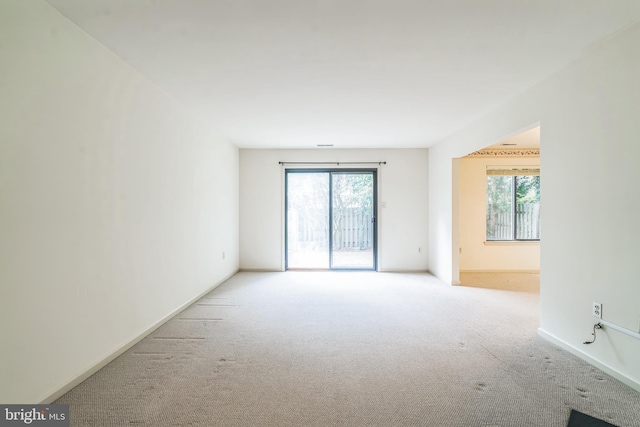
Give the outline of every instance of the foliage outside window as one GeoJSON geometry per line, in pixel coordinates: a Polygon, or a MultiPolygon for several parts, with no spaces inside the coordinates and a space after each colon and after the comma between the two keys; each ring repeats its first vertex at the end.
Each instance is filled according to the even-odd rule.
{"type": "Polygon", "coordinates": [[[487,169],[487,176],[486,240],[491,241],[515,241],[540,240],[540,178],[538,169],[487,169]]]}

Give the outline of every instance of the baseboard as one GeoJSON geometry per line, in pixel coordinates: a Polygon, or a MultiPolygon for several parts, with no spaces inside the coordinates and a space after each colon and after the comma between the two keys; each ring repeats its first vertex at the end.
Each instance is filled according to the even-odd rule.
{"type": "Polygon", "coordinates": [[[50,404],[71,390],[97,372],[157,329],[169,320],[184,310],[195,302],[232,277],[238,272],[236,271],[219,281],[209,288],[195,297],[180,306],[151,326],[134,338],[118,347],[112,352],[106,355],[97,362],[68,381],[54,392],[46,394],[44,398],[36,400],[43,404],[50,404]]]}
{"type": "MultiPolygon", "coordinates": [[[[409,274],[414,273],[429,273],[429,271],[425,269],[378,269],[377,272],[396,273],[405,273],[409,274]]],[[[306,272],[308,271],[315,272],[354,271],[361,271],[359,270],[340,270],[318,269],[293,269],[288,271],[301,272],[306,272]]],[[[272,269],[265,269],[241,268],[238,272],[281,272],[284,270],[272,269]]],[[[361,270],[364,271],[374,271],[372,270],[361,270]]]]}
{"type": "Polygon", "coordinates": [[[442,282],[446,284],[454,286],[459,285],[462,283],[458,280],[454,280],[450,279],[446,280],[439,276],[433,271],[429,269],[425,272],[433,276],[442,282]]]}
{"type": "Polygon", "coordinates": [[[376,270],[379,272],[390,273],[405,273],[410,274],[425,273],[429,273],[427,269],[386,269],[382,268],[384,269],[380,269],[376,270]]]}
{"type": "Polygon", "coordinates": [[[538,327],[538,335],[555,345],[567,351],[601,370],[607,374],[637,391],[640,392],[640,383],[632,379],[615,369],[603,363],[553,335],[538,327]]]}
{"type": "Polygon", "coordinates": [[[460,273],[520,273],[539,274],[541,270],[537,269],[539,270],[460,270],[460,273]]]}

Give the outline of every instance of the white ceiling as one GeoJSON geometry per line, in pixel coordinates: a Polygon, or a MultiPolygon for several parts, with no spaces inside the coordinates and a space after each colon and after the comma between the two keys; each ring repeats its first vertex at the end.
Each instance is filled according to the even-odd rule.
{"type": "Polygon", "coordinates": [[[430,146],[569,63],[600,40],[640,20],[640,0],[208,0],[47,0],[51,5],[166,92],[207,119],[231,141],[241,147],[290,148],[315,148],[316,144],[334,144],[335,148],[412,147],[430,146]]]}

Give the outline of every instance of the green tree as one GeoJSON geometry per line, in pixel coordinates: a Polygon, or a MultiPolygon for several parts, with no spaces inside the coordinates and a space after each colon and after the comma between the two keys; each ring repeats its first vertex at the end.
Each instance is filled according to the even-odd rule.
{"type": "Polygon", "coordinates": [[[516,176],[516,204],[535,203],[539,202],[540,198],[540,176],[516,176]]]}

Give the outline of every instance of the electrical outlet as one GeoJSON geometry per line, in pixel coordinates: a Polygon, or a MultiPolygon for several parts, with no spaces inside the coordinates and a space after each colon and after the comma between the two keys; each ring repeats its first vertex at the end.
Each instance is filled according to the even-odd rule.
{"type": "Polygon", "coordinates": [[[592,315],[597,318],[601,319],[602,317],[602,304],[601,304],[598,302],[593,302],[592,307],[592,315]]]}
{"type": "Polygon", "coordinates": [[[420,247],[422,246],[418,247],[418,252],[421,253],[422,251],[422,247],[420,247]]]}
{"type": "Polygon", "coordinates": [[[226,255],[224,251],[222,253],[222,259],[224,260],[226,255]]]}

